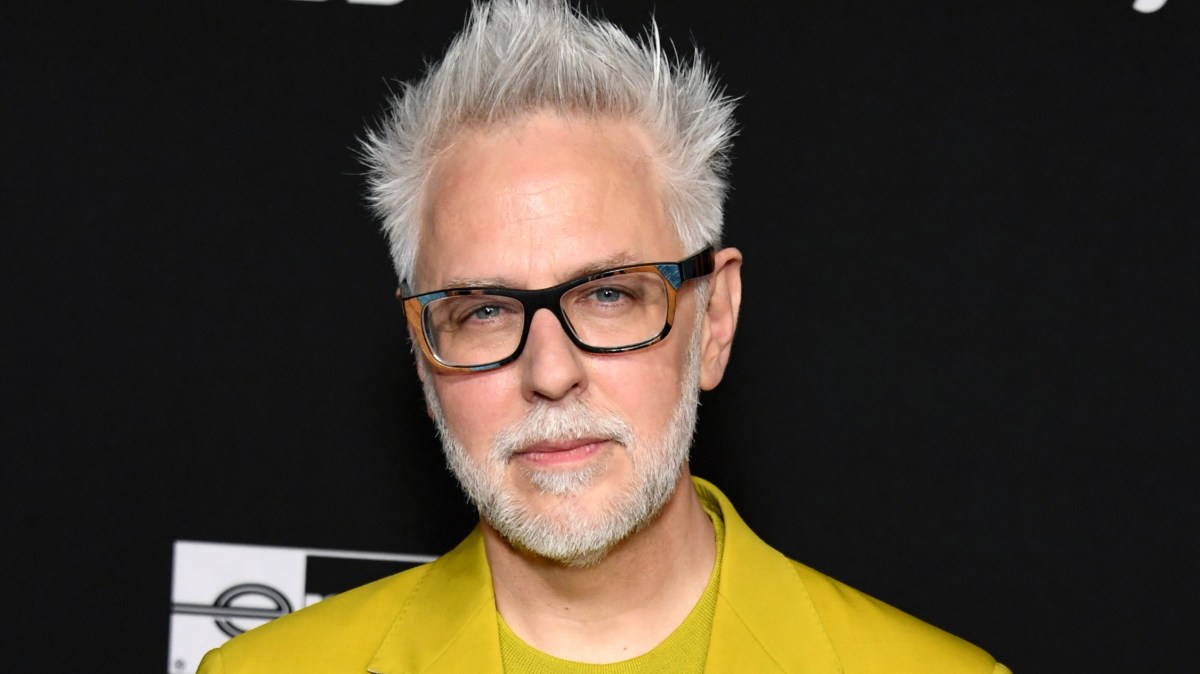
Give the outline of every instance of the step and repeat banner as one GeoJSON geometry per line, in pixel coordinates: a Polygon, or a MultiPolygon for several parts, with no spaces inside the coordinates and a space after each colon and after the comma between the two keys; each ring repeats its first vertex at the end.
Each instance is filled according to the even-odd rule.
{"type": "MultiPolygon", "coordinates": [[[[739,107],[726,240],[745,252],[743,312],[727,380],[703,397],[692,470],[722,487],[760,536],[787,554],[983,646],[1016,671],[1175,671],[1199,654],[1182,610],[1197,603],[1196,550],[1200,344],[1200,1],[1170,0],[732,2],[728,0],[587,1],[586,8],[640,33],[651,13],[680,54],[700,46],[739,107]]],[[[401,82],[418,77],[461,27],[470,4],[457,0],[292,0],[67,2],[8,5],[0,13],[4,149],[0,167],[0,293],[5,603],[5,670],[190,673],[205,650],[258,624],[449,551],[476,519],[445,467],[419,390],[385,244],[367,207],[357,143],[401,82]]]]}
{"type": "Polygon", "coordinates": [[[171,672],[193,672],[203,655],[229,638],[330,596],[432,560],[433,556],[302,549],[254,545],[237,545],[176,540],[173,551],[169,663],[171,672]]]}

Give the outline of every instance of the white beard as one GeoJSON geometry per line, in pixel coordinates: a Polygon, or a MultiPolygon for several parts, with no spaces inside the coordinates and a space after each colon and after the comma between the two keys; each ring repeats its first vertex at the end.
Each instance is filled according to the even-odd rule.
{"type": "Polygon", "coordinates": [[[535,405],[521,420],[500,430],[484,462],[472,460],[447,423],[429,376],[424,377],[424,390],[450,468],[485,521],[513,545],[568,566],[583,567],[598,564],[616,544],[645,527],[671,498],[689,453],[697,419],[702,306],[689,345],[678,401],[661,435],[639,444],[628,421],[613,412],[596,409],[577,399],[535,405]],[[524,476],[543,494],[557,496],[551,508],[539,510],[528,504],[505,478],[514,452],[540,442],[604,437],[622,446],[633,469],[619,493],[598,507],[588,508],[582,496],[608,469],[610,456],[599,457],[582,468],[549,470],[523,469],[524,476]]]}

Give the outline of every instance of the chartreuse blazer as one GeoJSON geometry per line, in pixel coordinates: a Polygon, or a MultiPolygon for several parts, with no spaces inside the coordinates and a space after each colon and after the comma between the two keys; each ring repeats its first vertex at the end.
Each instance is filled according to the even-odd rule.
{"type": "MultiPolygon", "coordinates": [[[[1009,670],[978,648],[789,559],[760,540],[740,518],[726,497],[708,482],[694,478],[698,493],[724,518],[726,535],[712,635],[706,665],[707,672],[836,674],[1010,674],[1009,670]]],[[[478,527],[461,544],[438,560],[322,601],[234,638],[205,657],[198,674],[417,674],[502,672],[502,665],[492,584],[481,532],[478,527]]]]}

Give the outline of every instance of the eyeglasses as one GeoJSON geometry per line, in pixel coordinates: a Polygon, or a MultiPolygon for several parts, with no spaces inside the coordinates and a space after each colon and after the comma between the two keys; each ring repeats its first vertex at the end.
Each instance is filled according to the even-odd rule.
{"type": "Polygon", "coordinates": [[[584,276],[539,291],[496,287],[454,288],[400,297],[408,321],[427,360],[440,370],[450,372],[481,372],[498,368],[518,358],[523,351],[534,315],[540,309],[546,309],[556,316],[568,336],[579,349],[591,353],[620,353],[645,348],[667,337],[674,319],[677,292],[684,283],[713,272],[715,251],[710,247],[678,263],[648,263],[619,267],[584,276]]]}

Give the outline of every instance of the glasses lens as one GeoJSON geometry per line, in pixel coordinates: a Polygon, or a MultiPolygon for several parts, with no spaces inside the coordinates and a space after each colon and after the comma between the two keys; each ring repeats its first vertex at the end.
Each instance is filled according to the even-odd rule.
{"type": "Polygon", "coordinates": [[[524,320],[522,303],[512,298],[482,294],[443,297],[426,305],[423,322],[427,341],[436,358],[446,365],[454,367],[473,367],[503,360],[514,353],[520,343],[524,320]]]}
{"type": "Polygon", "coordinates": [[[578,339],[589,346],[600,348],[619,348],[641,344],[659,336],[666,324],[668,312],[668,292],[664,281],[658,273],[639,271],[618,274],[595,280],[572,289],[562,297],[561,306],[578,339]]]}

